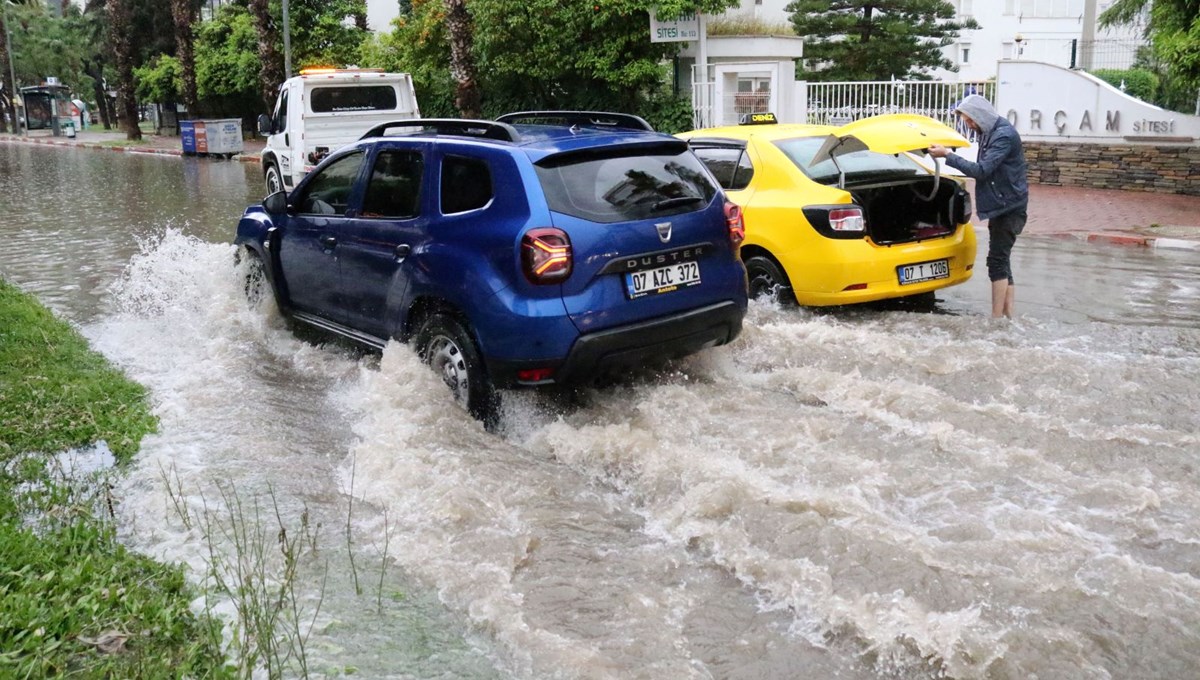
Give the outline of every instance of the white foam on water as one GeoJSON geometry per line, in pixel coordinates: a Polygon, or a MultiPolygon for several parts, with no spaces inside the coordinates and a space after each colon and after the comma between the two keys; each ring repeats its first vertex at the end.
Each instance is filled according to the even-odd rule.
{"type": "MultiPolygon", "coordinates": [[[[275,314],[247,309],[229,246],[205,244],[169,231],[134,259],[115,293],[115,314],[86,331],[97,346],[151,388],[161,423],[120,488],[122,520],[134,545],[203,569],[205,542],[179,522],[161,471],[174,475],[193,509],[218,496],[217,481],[233,481],[253,494],[280,488],[290,509],[314,502],[335,514],[349,495],[359,500],[351,534],[358,545],[383,545],[401,570],[433,588],[447,610],[483,634],[503,673],[526,677],[721,677],[744,673],[772,678],[801,667],[814,677],[1152,677],[1177,676],[1200,663],[1196,544],[1200,541],[1200,475],[1196,470],[1200,331],[1029,320],[998,324],[977,317],[873,312],[819,313],[753,304],[741,339],[626,383],[582,390],[573,400],[507,393],[503,435],[489,434],[452,404],[444,385],[404,346],[390,345],[378,361],[300,341],[275,314]]],[[[337,647],[337,625],[321,640],[337,647]]]]}

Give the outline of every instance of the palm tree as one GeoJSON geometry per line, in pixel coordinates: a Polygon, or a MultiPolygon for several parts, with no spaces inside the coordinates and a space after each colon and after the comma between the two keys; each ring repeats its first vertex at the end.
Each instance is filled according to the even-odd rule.
{"type": "Polygon", "coordinates": [[[249,9],[253,17],[259,39],[260,74],[259,81],[262,99],[268,109],[273,105],[277,91],[284,78],[282,60],[276,47],[279,37],[270,9],[268,0],[249,0],[249,9]]]}
{"type": "Polygon", "coordinates": [[[481,114],[481,95],[477,71],[473,55],[473,29],[470,16],[467,10],[465,0],[445,0],[446,13],[446,24],[451,50],[450,71],[456,85],[455,106],[464,118],[479,118],[481,114]]]}
{"type": "Polygon", "coordinates": [[[110,44],[115,58],[118,78],[118,93],[121,123],[124,127],[127,140],[141,140],[142,136],[140,128],[133,71],[136,57],[136,50],[133,40],[133,0],[107,0],[107,14],[109,21],[110,44]]]}
{"type": "Polygon", "coordinates": [[[199,8],[195,0],[170,0],[172,18],[175,31],[176,53],[181,69],[183,102],[190,117],[198,116],[198,103],[195,61],[193,24],[197,16],[199,8]]]}

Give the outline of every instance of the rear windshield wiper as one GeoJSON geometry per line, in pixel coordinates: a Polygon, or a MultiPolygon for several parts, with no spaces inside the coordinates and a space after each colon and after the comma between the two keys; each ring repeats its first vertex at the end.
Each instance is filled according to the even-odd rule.
{"type": "Polygon", "coordinates": [[[704,197],[692,196],[687,197],[676,197],[663,200],[658,202],[653,205],[653,211],[659,211],[679,207],[705,201],[704,197]]]}

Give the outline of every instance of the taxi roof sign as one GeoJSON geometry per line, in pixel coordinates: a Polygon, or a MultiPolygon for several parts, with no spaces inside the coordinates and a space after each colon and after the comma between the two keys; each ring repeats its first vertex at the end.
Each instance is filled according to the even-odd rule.
{"type": "Polygon", "coordinates": [[[754,125],[777,124],[778,122],[775,114],[771,112],[762,112],[758,113],[748,113],[743,115],[738,123],[741,125],[754,125]]]}

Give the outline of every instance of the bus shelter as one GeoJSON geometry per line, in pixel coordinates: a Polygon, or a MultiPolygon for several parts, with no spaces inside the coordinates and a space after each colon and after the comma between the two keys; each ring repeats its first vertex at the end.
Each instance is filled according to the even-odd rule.
{"type": "Polygon", "coordinates": [[[24,106],[26,130],[51,130],[54,136],[62,136],[64,126],[69,123],[74,127],[71,115],[72,105],[69,86],[44,84],[20,88],[24,106]]]}

